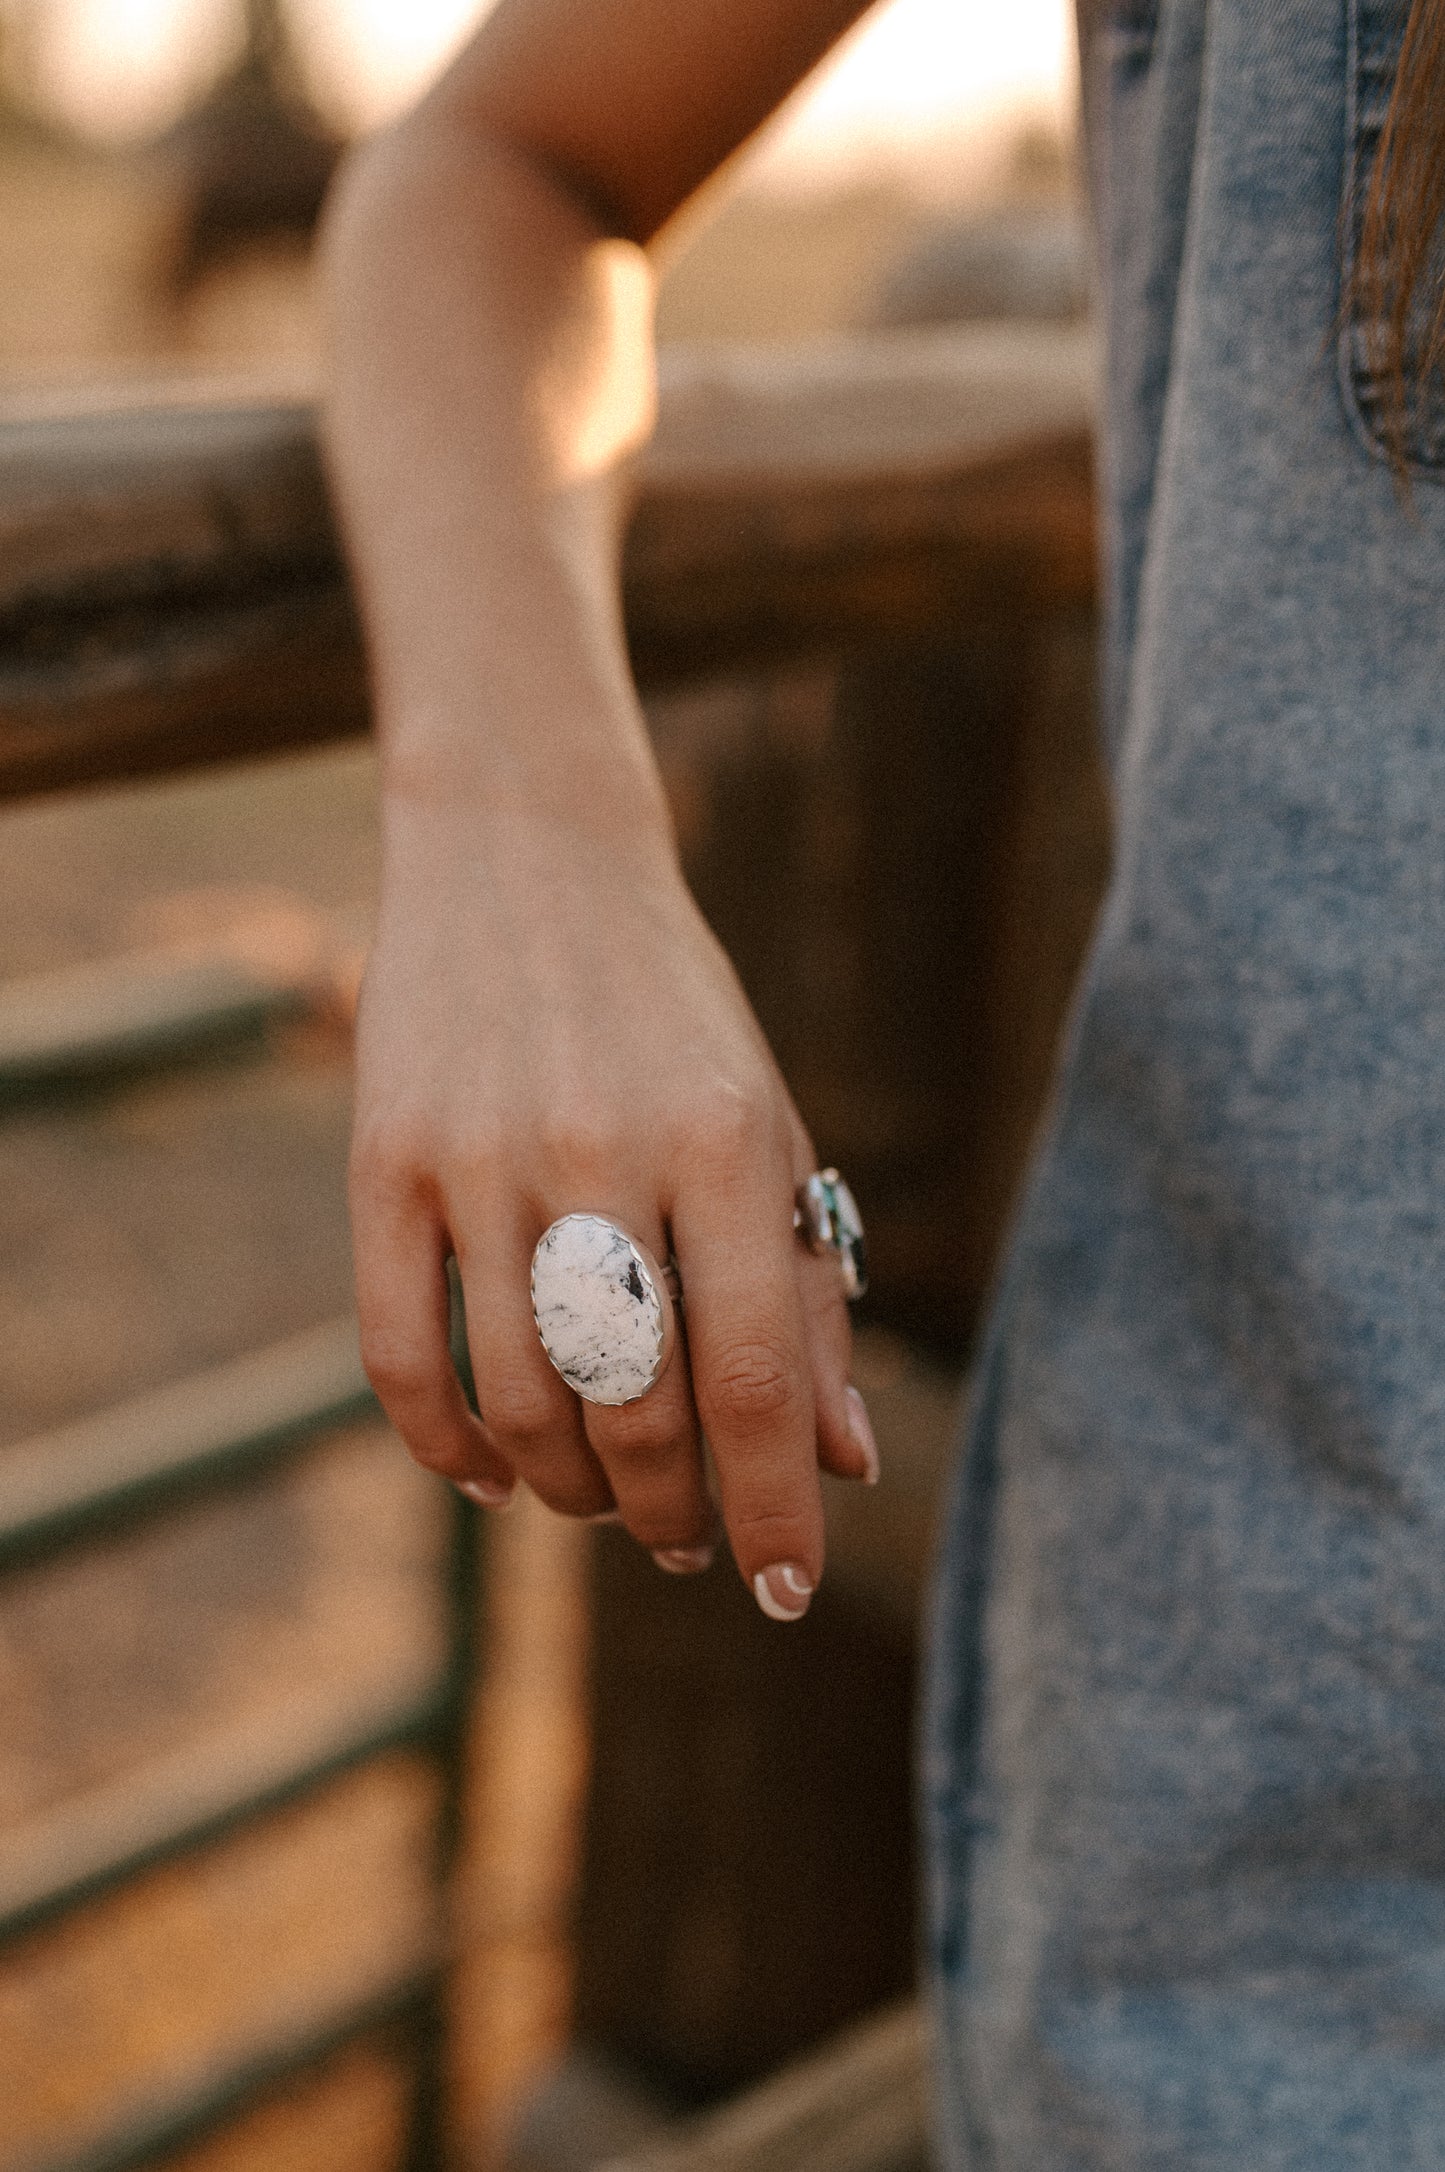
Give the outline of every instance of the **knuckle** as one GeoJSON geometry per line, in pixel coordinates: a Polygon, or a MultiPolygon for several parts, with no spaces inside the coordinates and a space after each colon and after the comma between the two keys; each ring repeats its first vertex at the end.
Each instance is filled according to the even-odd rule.
{"type": "Polygon", "coordinates": [[[387,1408],[413,1409],[432,1398],[435,1389],[433,1370],[423,1352],[398,1341],[383,1332],[373,1329],[362,1332],[361,1353],[363,1367],[372,1386],[387,1408]]]}
{"type": "Polygon", "coordinates": [[[795,1504],[774,1503],[735,1510],[729,1517],[730,1535],[739,1554],[765,1563],[809,1557],[811,1550],[809,1534],[795,1504]]]}
{"type": "Polygon", "coordinates": [[[465,1194],[489,1190],[495,1173],[509,1166],[517,1167],[517,1150],[500,1124],[491,1123],[473,1115],[460,1130],[446,1158],[445,1179],[450,1191],[465,1194]]]}
{"type": "Polygon", "coordinates": [[[715,1356],[705,1390],[712,1415],[730,1430],[746,1434],[785,1424],[800,1414],[805,1390],[800,1370],[787,1351],[763,1337],[731,1344],[715,1356]]]}
{"type": "Polygon", "coordinates": [[[461,1458],[425,1437],[402,1435],[410,1459],[421,1468],[437,1476],[454,1481],[464,1474],[465,1466],[461,1458]]]}
{"type": "Polygon", "coordinates": [[[488,1430],[523,1444],[536,1444],[559,1432],[557,1405],[545,1386],[529,1371],[491,1366],[477,1383],[479,1399],[488,1430]]]}
{"type": "Polygon", "coordinates": [[[584,1176],[610,1171],[618,1159],[619,1127],[611,1113],[589,1098],[577,1095],[554,1099],[539,1121],[538,1140],[545,1162],[557,1170],[584,1176]]]}
{"type": "Polygon", "coordinates": [[[648,1409],[645,1399],[634,1408],[624,1408],[615,1413],[606,1429],[606,1451],[634,1465],[663,1463],[681,1452],[687,1444],[687,1428],[676,1412],[648,1409]]]}
{"type": "Polygon", "coordinates": [[[464,1446],[445,1404],[434,1369],[423,1353],[411,1351],[392,1340],[363,1336],[361,1353],[364,1370],[386,1414],[403,1441],[412,1460],[422,1467],[445,1477],[456,1477],[464,1456],[464,1446]]]}
{"type": "Polygon", "coordinates": [[[553,1471],[529,1474],[527,1481],[530,1490],[555,1514],[577,1520],[590,1520],[611,1506],[611,1497],[604,1483],[583,1468],[575,1472],[553,1471]]]}
{"type": "Polygon", "coordinates": [[[691,1103],[676,1122],[680,1143],[690,1158],[708,1168],[731,1170],[771,1143],[774,1127],[771,1099],[757,1081],[734,1087],[709,1089],[691,1103]]]}
{"type": "Polygon", "coordinates": [[[415,1127],[394,1121],[376,1121],[368,1124],[358,1123],[354,1133],[349,1162],[349,1181],[352,1199],[362,1204],[383,1204],[411,1193],[427,1160],[426,1142],[415,1127]]]}

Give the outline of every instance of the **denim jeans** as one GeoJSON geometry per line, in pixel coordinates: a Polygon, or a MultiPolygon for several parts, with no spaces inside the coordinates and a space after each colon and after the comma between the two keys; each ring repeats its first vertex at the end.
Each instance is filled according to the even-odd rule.
{"type": "Polygon", "coordinates": [[[924,1775],[943,2164],[952,2172],[1432,2172],[1445,2167],[1445,490],[1445,428],[1431,400],[1411,405],[1406,494],[1385,462],[1370,340],[1342,297],[1407,0],[1103,0],[1091,7],[1084,68],[1108,361],[1101,397],[1108,714],[1118,858],[983,1352],[935,1600],[924,1775]]]}

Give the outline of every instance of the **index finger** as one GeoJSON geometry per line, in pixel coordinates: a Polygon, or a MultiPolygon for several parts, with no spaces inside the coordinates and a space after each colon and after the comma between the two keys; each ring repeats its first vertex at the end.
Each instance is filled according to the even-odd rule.
{"type": "Polygon", "coordinates": [[[764,1612],[777,1621],[801,1619],[822,1575],[824,1540],[812,1369],[792,1222],[793,1190],[790,1160],[784,1152],[699,1176],[675,1200],[671,1221],[685,1297],[687,1337],[696,1402],[717,1470],[722,1511],[737,1564],[764,1612]]]}

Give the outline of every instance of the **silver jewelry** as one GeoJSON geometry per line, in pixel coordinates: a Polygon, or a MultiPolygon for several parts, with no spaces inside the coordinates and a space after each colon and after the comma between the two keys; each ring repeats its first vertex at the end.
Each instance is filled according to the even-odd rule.
{"type": "Polygon", "coordinates": [[[846,1298],[852,1303],[866,1293],[868,1279],[866,1241],[862,1220],[851,1190],[834,1167],[815,1172],[797,1190],[792,1224],[812,1252],[834,1251],[840,1265],[846,1298]]]}
{"type": "Polygon", "coordinates": [[[584,1401],[607,1406],[627,1405],[648,1393],[666,1369],[675,1348],[681,1292],[674,1263],[662,1269],[647,1248],[606,1217],[579,1211],[561,1217],[546,1230],[534,1250],[531,1273],[531,1301],[538,1334],[550,1363],[584,1401]]]}

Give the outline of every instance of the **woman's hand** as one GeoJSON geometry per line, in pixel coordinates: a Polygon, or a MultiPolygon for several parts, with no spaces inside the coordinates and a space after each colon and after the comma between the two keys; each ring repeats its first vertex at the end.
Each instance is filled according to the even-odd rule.
{"type": "Polygon", "coordinates": [[[349,163],[326,222],[322,256],[333,356],[325,429],[329,466],[370,652],[386,802],[383,906],[360,1017],[353,1207],[364,1356],[383,1403],[417,1458],[493,1502],[521,1479],[558,1510],[589,1517],[613,1511],[668,1568],[701,1567],[715,1531],[701,1444],[707,1434],[734,1556],[767,1612],[796,1619],[822,1572],[820,1468],[868,1477],[875,1463],[861,1402],[847,1386],[848,1335],[836,1261],[807,1254],[791,1230],[795,1188],[814,1155],[744,997],[683,886],[624,641],[618,581],[624,474],[653,413],[650,241],[860,12],[864,0],[745,0],[694,10],[667,0],[502,0],[420,108],[349,163]],[[548,1365],[530,1312],[530,1259],[542,1230],[576,1209],[606,1215],[682,1271],[687,1351],[635,1405],[585,1408],[548,1365]],[[470,1417],[448,1354],[447,1255],[459,1261],[481,1415],[470,1417]]]}
{"type": "Polygon", "coordinates": [[[613,1512],[667,1569],[705,1567],[717,1532],[701,1442],[711,1447],[724,1523],[739,1567],[768,1613],[800,1616],[823,1568],[819,1466],[852,1479],[876,1477],[876,1456],[861,1400],[848,1384],[849,1334],[837,1261],[805,1251],[792,1230],[794,1189],[815,1168],[814,1152],[736,978],[685,889],[670,842],[652,826],[621,836],[534,815],[392,797],[386,810],[383,912],[361,999],[352,1200],[364,1358],[380,1399],[414,1456],[490,1505],[502,1505],[519,1479],[559,1512],[593,1518],[613,1512]],[[529,1262],[541,1231],[567,1211],[600,1212],[679,1266],[686,1297],[686,1346],[647,1396],[622,1408],[582,1404],[547,1363],[530,1310],[529,1262]],[[459,1262],[481,1421],[469,1412],[448,1353],[447,1255],[459,1262]]]}

